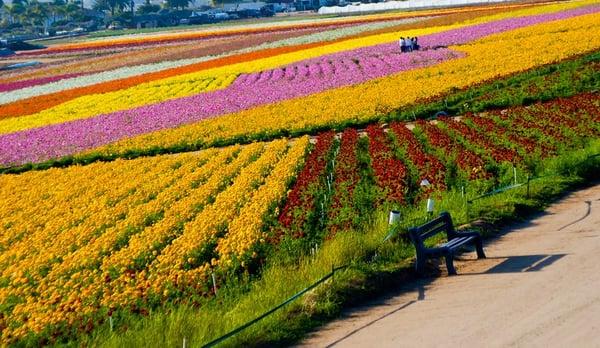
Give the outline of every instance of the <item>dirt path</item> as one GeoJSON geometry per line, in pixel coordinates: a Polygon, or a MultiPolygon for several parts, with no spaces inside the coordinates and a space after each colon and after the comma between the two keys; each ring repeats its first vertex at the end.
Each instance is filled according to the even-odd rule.
{"type": "MultiPolygon", "coordinates": [[[[518,225],[493,242],[484,244],[488,259],[456,261],[458,276],[419,280],[403,289],[399,294],[345,314],[343,318],[327,325],[307,338],[300,346],[321,347],[426,347],[467,346],[471,347],[542,346],[600,347],[600,183],[592,187],[572,194],[552,206],[543,214],[529,222],[518,225]]],[[[475,259],[475,254],[466,254],[464,259],[475,259]]]]}

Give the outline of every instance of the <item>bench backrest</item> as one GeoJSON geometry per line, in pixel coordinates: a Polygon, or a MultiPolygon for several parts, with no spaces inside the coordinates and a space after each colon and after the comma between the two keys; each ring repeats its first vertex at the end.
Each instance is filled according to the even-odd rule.
{"type": "Polygon", "coordinates": [[[450,214],[447,212],[442,212],[440,216],[420,226],[409,228],[409,234],[411,239],[416,245],[422,246],[424,241],[429,238],[434,236],[440,233],[445,232],[447,235],[448,240],[454,238],[455,232],[450,214]]]}

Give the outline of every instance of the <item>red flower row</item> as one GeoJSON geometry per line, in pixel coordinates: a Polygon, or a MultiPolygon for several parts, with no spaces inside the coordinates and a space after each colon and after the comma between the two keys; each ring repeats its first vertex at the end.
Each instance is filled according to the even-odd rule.
{"type": "Polygon", "coordinates": [[[320,182],[326,172],[328,155],[333,143],[335,133],[331,131],[320,134],[318,138],[314,149],[307,158],[305,166],[297,178],[294,186],[288,196],[286,203],[279,216],[279,221],[282,226],[291,230],[292,235],[296,237],[302,237],[311,213],[314,209],[315,201],[314,193],[322,183],[320,182]]]}
{"type": "Polygon", "coordinates": [[[378,125],[371,125],[366,129],[370,140],[369,151],[376,180],[379,187],[384,191],[386,200],[401,203],[405,202],[405,196],[407,188],[408,171],[406,165],[401,161],[395,157],[390,145],[390,141],[383,129],[378,125]]]}
{"type": "Polygon", "coordinates": [[[419,180],[423,180],[425,179],[432,185],[425,189],[424,193],[427,194],[433,191],[443,190],[446,188],[445,179],[446,172],[445,167],[438,158],[424,151],[422,145],[411,131],[402,123],[394,123],[390,126],[398,140],[399,145],[404,148],[409,159],[415,166],[419,172],[419,180]]]}
{"type": "Polygon", "coordinates": [[[493,143],[489,138],[462,122],[456,121],[448,117],[440,117],[439,120],[445,124],[451,130],[462,136],[466,140],[472,144],[483,149],[497,162],[511,162],[513,163],[521,160],[521,158],[516,151],[509,148],[502,148],[493,143]]]}
{"type": "Polygon", "coordinates": [[[344,229],[351,228],[354,216],[354,202],[353,198],[354,190],[360,179],[359,172],[357,154],[357,147],[359,136],[356,130],[352,129],[347,129],[342,133],[340,149],[336,159],[336,164],[334,170],[334,174],[335,182],[333,183],[334,193],[328,216],[330,222],[329,227],[332,233],[340,229],[344,229]]]}
{"type": "Polygon", "coordinates": [[[469,177],[472,179],[487,177],[488,175],[483,168],[485,164],[482,158],[477,155],[449,136],[436,126],[420,119],[417,124],[425,133],[430,144],[442,150],[445,155],[456,158],[456,162],[459,168],[468,173],[469,177]]]}

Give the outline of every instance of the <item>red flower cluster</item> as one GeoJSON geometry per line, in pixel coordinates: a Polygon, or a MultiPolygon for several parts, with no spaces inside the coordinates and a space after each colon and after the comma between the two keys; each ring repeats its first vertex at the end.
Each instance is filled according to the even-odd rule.
{"type": "Polygon", "coordinates": [[[420,119],[417,124],[425,133],[429,142],[431,145],[440,149],[448,156],[455,156],[458,167],[467,173],[471,179],[482,178],[488,176],[484,169],[484,162],[482,158],[466,148],[443,132],[438,127],[420,119]]]}
{"type": "Polygon", "coordinates": [[[327,166],[327,158],[333,142],[335,134],[332,130],[319,135],[315,148],[310,154],[302,171],[298,176],[295,184],[288,196],[286,203],[279,216],[279,221],[283,227],[290,230],[291,234],[295,237],[302,237],[311,212],[314,210],[315,200],[314,194],[316,189],[321,185],[320,179],[324,176],[327,166]]]}
{"type": "Polygon", "coordinates": [[[421,180],[425,179],[430,182],[431,186],[428,186],[424,193],[427,194],[433,191],[442,190],[446,189],[445,178],[445,167],[438,158],[424,151],[422,145],[411,131],[402,123],[394,123],[390,126],[397,138],[400,146],[404,148],[409,159],[415,165],[419,172],[419,179],[421,180]]]}
{"type": "Polygon", "coordinates": [[[385,200],[402,203],[404,202],[407,188],[408,170],[405,164],[394,156],[393,152],[389,144],[390,142],[386,134],[379,125],[374,124],[367,127],[367,133],[370,141],[369,150],[373,168],[378,186],[385,192],[385,200]]]}
{"type": "Polygon", "coordinates": [[[440,117],[439,120],[445,124],[450,129],[460,135],[466,140],[474,145],[482,148],[497,162],[513,162],[520,161],[521,159],[517,152],[509,148],[502,148],[493,143],[490,139],[474,129],[469,127],[462,122],[456,121],[448,117],[440,117]]]}

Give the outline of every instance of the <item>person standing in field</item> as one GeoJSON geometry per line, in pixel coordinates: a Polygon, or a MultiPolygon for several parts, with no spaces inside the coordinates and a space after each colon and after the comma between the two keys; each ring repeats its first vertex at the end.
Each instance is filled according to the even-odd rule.
{"type": "Polygon", "coordinates": [[[401,37],[399,41],[399,44],[401,52],[404,53],[406,50],[406,43],[404,37],[401,37]]]}
{"type": "Polygon", "coordinates": [[[415,37],[411,39],[412,43],[413,50],[419,50],[420,48],[418,44],[418,39],[419,38],[415,37]]]}

